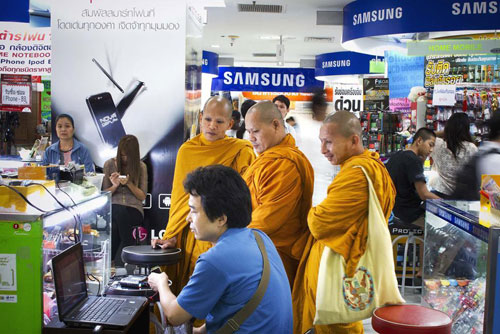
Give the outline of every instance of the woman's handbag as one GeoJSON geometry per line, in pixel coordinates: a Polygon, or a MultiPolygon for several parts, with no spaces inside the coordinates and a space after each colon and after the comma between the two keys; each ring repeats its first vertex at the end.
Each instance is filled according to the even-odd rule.
{"type": "Polygon", "coordinates": [[[353,277],[345,277],[345,259],[339,254],[334,252],[328,247],[324,248],[320,264],[316,300],[316,313],[314,321],[314,325],[322,325],[340,323],[350,323],[370,318],[374,309],[379,306],[386,304],[399,304],[405,302],[400,294],[394,266],[392,244],[386,220],[371,181],[363,167],[357,165],[353,168],[361,168],[367,179],[369,191],[368,218],[368,234],[366,251],[361,257],[356,271],[353,277]]]}

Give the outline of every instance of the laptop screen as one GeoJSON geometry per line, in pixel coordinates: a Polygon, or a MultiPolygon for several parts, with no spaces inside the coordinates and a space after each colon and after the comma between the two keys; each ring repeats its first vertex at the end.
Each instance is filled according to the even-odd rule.
{"type": "Polygon", "coordinates": [[[58,307],[58,310],[60,318],[64,316],[74,308],[80,302],[87,297],[87,289],[84,270],[83,255],[83,251],[81,243],[77,243],[56,256],[52,260],[52,267],[58,307]]]}

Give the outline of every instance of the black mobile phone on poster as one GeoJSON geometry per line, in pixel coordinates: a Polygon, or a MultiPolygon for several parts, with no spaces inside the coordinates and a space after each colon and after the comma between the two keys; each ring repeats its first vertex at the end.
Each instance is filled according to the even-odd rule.
{"type": "Polygon", "coordinates": [[[86,100],[89,109],[97,128],[102,141],[116,148],[121,138],[126,134],[119,116],[118,116],[116,107],[113,101],[111,94],[106,92],[90,96],[86,100]]]}

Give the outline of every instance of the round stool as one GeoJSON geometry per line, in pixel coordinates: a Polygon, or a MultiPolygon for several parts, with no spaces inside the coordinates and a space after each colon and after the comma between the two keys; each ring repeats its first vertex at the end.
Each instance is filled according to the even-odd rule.
{"type": "Polygon", "coordinates": [[[451,334],[452,322],[448,315],[440,311],[417,305],[391,305],[377,308],[373,313],[371,322],[374,330],[380,334],[451,334]]]}
{"type": "Polygon", "coordinates": [[[149,245],[139,245],[137,246],[128,246],[123,248],[121,256],[124,263],[132,264],[140,266],[146,268],[146,274],[149,274],[149,269],[151,266],[162,265],[169,265],[176,264],[181,258],[182,250],[178,248],[164,249],[154,249],[149,245]]]}

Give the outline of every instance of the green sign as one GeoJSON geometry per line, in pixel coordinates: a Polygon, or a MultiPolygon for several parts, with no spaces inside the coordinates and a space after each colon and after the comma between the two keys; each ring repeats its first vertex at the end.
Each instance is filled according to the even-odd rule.
{"type": "Polygon", "coordinates": [[[371,60],[369,64],[369,73],[372,74],[384,74],[385,72],[385,67],[386,63],[384,61],[372,60],[371,60]]]}
{"type": "Polygon", "coordinates": [[[495,54],[500,53],[500,39],[483,40],[461,39],[455,40],[440,40],[418,41],[407,42],[408,56],[442,55],[456,55],[479,54],[489,54],[493,53],[495,54]]]}
{"type": "Polygon", "coordinates": [[[50,121],[51,119],[51,81],[49,80],[42,80],[43,86],[44,84],[44,89],[41,93],[41,100],[40,104],[41,108],[41,116],[42,120],[50,121]]]}

